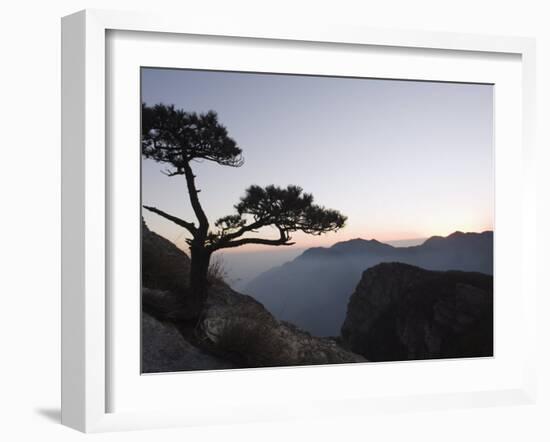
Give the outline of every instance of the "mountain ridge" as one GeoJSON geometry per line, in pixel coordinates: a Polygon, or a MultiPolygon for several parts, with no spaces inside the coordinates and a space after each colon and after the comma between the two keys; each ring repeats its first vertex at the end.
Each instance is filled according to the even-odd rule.
{"type": "Polygon", "coordinates": [[[486,230],[479,232],[466,232],[458,230],[446,236],[434,235],[427,238],[420,244],[411,246],[396,246],[386,242],[380,241],[374,238],[368,239],[359,237],[343,241],[337,242],[327,247],[319,246],[306,249],[296,259],[305,254],[311,251],[327,250],[334,250],[342,246],[350,244],[364,244],[382,246],[393,249],[406,249],[418,247],[441,240],[465,237],[476,235],[489,235],[493,236],[494,232],[493,230],[486,230]]]}
{"type": "Polygon", "coordinates": [[[259,275],[246,286],[245,291],[261,302],[280,319],[290,321],[318,336],[337,335],[344,318],[347,301],[363,272],[368,268],[383,262],[400,262],[431,270],[456,270],[480,272],[487,274],[493,274],[493,231],[487,230],[482,232],[467,232],[457,231],[445,237],[432,236],[419,245],[398,247],[375,240],[358,238],[333,244],[331,247],[316,247],[307,250],[293,260],[271,269],[259,275]]]}

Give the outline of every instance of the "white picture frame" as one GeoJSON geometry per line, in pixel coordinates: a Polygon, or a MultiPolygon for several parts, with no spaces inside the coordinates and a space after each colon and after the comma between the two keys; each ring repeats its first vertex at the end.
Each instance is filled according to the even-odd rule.
{"type": "MultiPolygon", "coordinates": [[[[108,267],[109,236],[114,231],[106,228],[111,211],[107,171],[109,166],[107,122],[110,111],[107,106],[108,80],[106,76],[109,52],[106,39],[109,32],[148,32],[172,35],[216,36],[229,39],[240,38],[315,44],[364,45],[386,48],[423,49],[476,53],[481,59],[486,54],[510,54],[521,58],[521,125],[521,184],[518,198],[521,205],[521,240],[520,255],[522,308],[521,325],[526,336],[535,336],[536,296],[535,266],[527,263],[526,256],[535,257],[535,178],[531,173],[534,159],[535,41],[527,38],[384,30],[310,25],[299,27],[281,24],[235,22],[219,23],[194,17],[184,20],[179,17],[159,16],[150,14],[87,10],[62,18],[62,371],[62,423],[80,431],[89,432],[204,424],[220,422],[240,422],[314,416],[357,415],[372,412],[532,403],[536,396],[534,339],[528,339],[523,355],[521,376],[503,388],[478,389],[453,393],[433,391],[426,394],[400,394],[348,397],[333,395],[288,403],[254,404],[252,400],[236,402],[232,408],[198,407],[191,413],[189,409],[169,410],[110,411],[108,395],[112,388],[109,373],[112,356],[108,337],[111,318],[107,289],[109,280],[108,267]]],[[[243,375],[232,380],[244,385],[243,375]]],[[[264,371],[261,379],[271,375],[264,371]]],[[[297,368],[295,373],[309,368],[297,368]]],[[[332,372],[343,368],[332,367],[332,372]]]]}

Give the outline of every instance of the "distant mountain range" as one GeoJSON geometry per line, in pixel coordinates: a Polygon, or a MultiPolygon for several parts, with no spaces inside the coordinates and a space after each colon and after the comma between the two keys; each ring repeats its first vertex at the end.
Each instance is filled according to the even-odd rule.
{"type": "Polygon", "coordinates": [[[349,299],[365,270],[382,262],[400,262],[431,270],[456,270],[478,272],[493,275],[493,231],[487,231],[480,233],[456,232],[446,237],[433,236],[420,245],[408,247],[396,247],[373,240],[356,239],[337,243],[328,248],[317,247],[306,250],[294,260],[272,269],[258,276],[246,286],[244,291],[257,299],[279,319],[291,322],[317,336],[338,336],[344,320],[349,299]]]}

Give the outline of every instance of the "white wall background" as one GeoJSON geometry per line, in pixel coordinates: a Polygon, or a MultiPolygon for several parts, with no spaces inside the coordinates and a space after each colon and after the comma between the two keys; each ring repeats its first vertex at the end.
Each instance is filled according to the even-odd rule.
{"type": "MultiPolygon", "coordinates": [[[[59,426],[60,283],[60,17],[85,7],[136,10],[168,9],[181,14],[212,14],[227,18],[243,14],[251,19],[268,16],[274,21],[296,20],[305,22],[346,23],[378,27],[535,36],[538,44],[538,170],[540,183],[539,204],[539,274],[545,277],[542,249],[548,247],[549,201],[547,170],[550,163],[548,125],[550,121],[550,14],[545,1],[464,0],[453,2],[437,0],[334,1],[284,0],[271,1],[221,0],[192,1],[94,0],[58,0],[54,1],[12,0],[3,4],[0,16],[0,121],[2,130],[0,172],[1,276],[0,356],[0,439],[8,441],[29,440],[83,440],[86,436],[59,426]]],[[[544,295],[540,303],[540,399],[536,406],[511,407],[369,416],[361,420],[355,419],[171,430],[95,435],[94,440],[146,441],[152,439],[187,441],[307,440],[326,441],[351,439],[381,441],[389,440],[456,441],[470,440],[529,441],[550,440],[548,421],[550,410],[550,328],[546,319],[550,311],[550,303],[544,295]]],[[[540,277],[541,293],[550,295],[550,285],[540,277]]]]}

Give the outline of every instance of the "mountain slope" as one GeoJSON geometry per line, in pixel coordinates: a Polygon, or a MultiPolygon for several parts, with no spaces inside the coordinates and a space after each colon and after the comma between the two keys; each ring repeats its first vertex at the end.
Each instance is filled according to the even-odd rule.
{"type": "Polygon", "coordinates": [[[220,280],[210,281],[205,309],[198,324],[189,324],[186,320],[184,299],[189,290],[187,282],[190,261],[186,254],[169,241],[154,233],[143,222],[142,227],[142,289],[141,293],[142,309],[141,335],[142,349],[142,370],[146,373],[193,370],[209,370],[231,368],[328,364],[365,362],[364,358],[340,347],[335,340],[315,337],[291,324],[277,320],[261,303],[250,297],[236,292],[220,280]]]}
{"type": "Polygon", "coordinates": [[[356,239],[336,244],[329,248],[315,248],[309,249],[292,261],[261,274],[246,287],[245,291],[266,306],[279,319],[289,321],[317,336],[333,336],[338,335],[345,316],[348,300],[364,270],[383,262],[401,262],[432,270],[455,270],[470,271],[492,274],[493,262],[493,232],[488,231],[481,233],[468,233],[456,232],[446,237],[432,237],[419,246],[405,247],[396,247],[373,240],[356,239]]]}

